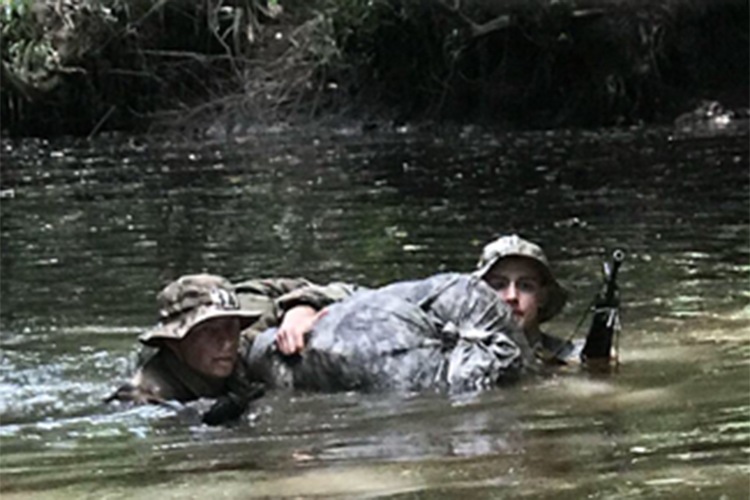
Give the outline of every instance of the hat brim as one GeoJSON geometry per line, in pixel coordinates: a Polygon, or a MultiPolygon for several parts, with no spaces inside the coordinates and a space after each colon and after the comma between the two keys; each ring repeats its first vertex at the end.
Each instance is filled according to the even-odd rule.
{"type": "Polygon", "coordinates": [[[263,315],[263,311],[233,310],[220,309],[214,306],[201,306],[168,322],[160,323],[140,336],[139,340],[142,344],[153,346],[158,345],[160,341],[171,339],[174,340],[182,340],[189,334],[192,329],[201,324],[211,320],[223,318],[237,318],[240,322],[240,332],[259,319],[263,315]]]}
{"type": "Polygon", "coordinates": [[[491,269],[503,258],[508,256],[496,256],[486,262],[483,266],[475,270],[472,274],[480,279],[484,279],[491,269]]]}
{"type": "Polygon", "coordinates": [[[484,266],[476,270],[473,274],[483,280],[493,267],[502,260],[511,257],[523,258],[535,263],[538,268],[543,272],[548,289],[548,294],[546,303],[538,312],[538,317],[539,323],[543,323],[549,320],[558,314],[563,308],[568,300],[569,294],[567,290],[559,283],[546,265],[538,259],[522,253],[510,253],[496,256],[486,262],[484,266]]]}

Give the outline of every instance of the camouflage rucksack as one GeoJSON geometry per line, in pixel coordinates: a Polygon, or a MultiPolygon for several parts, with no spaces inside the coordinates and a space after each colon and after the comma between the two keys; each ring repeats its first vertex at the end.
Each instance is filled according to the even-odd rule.
{"type": "Polygon", "coordinates": [[[441,274],[427,279],[396,283],[379,289],[359,292],[344,301],[331,305],[328,313],[317,322],[302,353],[292,358],[284,358],[274,349],[275,330],[266,331],[256,339],[247,358],[251,376],[261,379],[272,387],[289,386],[300,389],[328,391],[347,390],[402,390],[409,391],[437,388],[456,390],[477,389],[516,379],[532,357],[522,332],[513,321],[510,309],[497,296],[491,288],[477,277],[463,274],[441,274]]]}

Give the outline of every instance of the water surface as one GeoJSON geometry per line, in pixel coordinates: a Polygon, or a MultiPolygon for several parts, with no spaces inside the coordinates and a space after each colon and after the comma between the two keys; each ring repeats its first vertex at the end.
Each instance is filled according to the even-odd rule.
{"type": "Polygon", "coordinates": [[[363,133],[342,129],[265,131],[222,142],[176,137],[2,142],[0,366],[0,486],[3,498],[479,498],[746,499],[750,493],[750,343],[748,135],[737,131],[711,136],[676,136],[668,129],[492,133],[474,129],[363,133]],[[319,282],[343,280],[372,286],[451,270],[472,270],[483,243],[506,232],[517,232],[543,243],[574,300],[549,330],[570,336],[598,286],[600,261],[616,247],[629,253],[620,277],[624,304],[620,370],[609,376],[587,375],[574,370],[500,390],[458,397],[441,395],[271,394],[257,404],[247,419],[227,429],[200,426],[195,411],[106,406],[100,400],[136,366],[136,335],[155,321],[155,293],[179,274],[207,271],[231,277],[304,276],[319,282]]]}

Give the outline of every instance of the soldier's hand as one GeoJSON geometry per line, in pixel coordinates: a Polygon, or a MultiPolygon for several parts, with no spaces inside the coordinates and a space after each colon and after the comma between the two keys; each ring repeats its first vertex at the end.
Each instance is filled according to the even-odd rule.
{"type": "Polygon", "coordinates": [[[224,424],[239,419],[249,406],[250,402],[263,396],[265,389],[263,384],[250,384],[242,388],[240,392],[230,392],[216,399],[216,402],[203,414],[202,419],[203,423],[211,426],[224,424]]]}
{"type": "Polygon", "coordinates": [[[322,317],[327,313],[326,309],[317,312],[313,307],[303,305],[294,307],[286,312],[276,334],[276,342],[279,350],[282,354],[291,355],[301,352],[305,344],[305,334],[310,332],[316,321],[322,317]]]}
{"type": "Polygon", "coordinates": [[[209,410],[203,414],[202,419],[203,423],[213,426],[225,423],[238,419],[244,412],[247,407],[247,401],[226,396],[223,396],[218,398],[209,410]]]}

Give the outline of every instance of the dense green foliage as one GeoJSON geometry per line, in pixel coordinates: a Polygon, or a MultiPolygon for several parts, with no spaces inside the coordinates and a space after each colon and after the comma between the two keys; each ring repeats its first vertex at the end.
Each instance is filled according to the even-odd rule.
{"type": "Polygon", "coordinates": [[[56,1],[2,0],[2,127],[16,134],[88,133],[168,122],[201,129],[218,120],[238,124],[350,113],[360,117],[481,121],[525,127],[598,126],[670,119],[702,98],[722,99],[730,106],[747,106],[750,66],[747,0],[634,0],[618,2],[562,0],[344,0],[288,1],[94,0],[56,1]]]}
{"type": "Polygon", "coordinates": [[[249,54],[257,17],[269,9],[249,0],[236,7],[227,6],[221,1],[197,2],[190,0],[95,0],[22,2],[3,0],[3,126],[18,133],[38,135],[64,133],[87,134],[105,128],[128,128],[157,118],[156,112],[179,109],[237,90],[237,81],[241,74],[236,59],[238,55],[249,54]]]}

